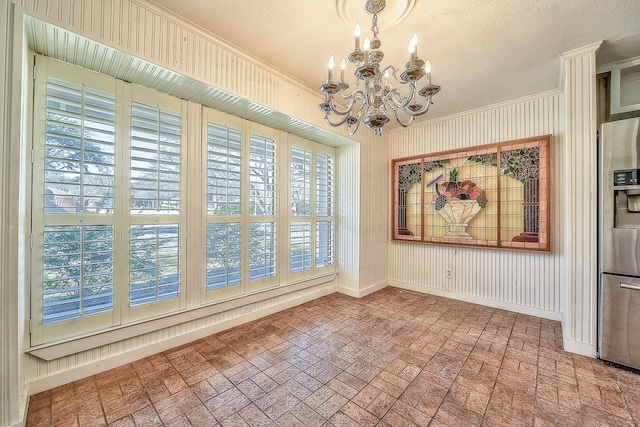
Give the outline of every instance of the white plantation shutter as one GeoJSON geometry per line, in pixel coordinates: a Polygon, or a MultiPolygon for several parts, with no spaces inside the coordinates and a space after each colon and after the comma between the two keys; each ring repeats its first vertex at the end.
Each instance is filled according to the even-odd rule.
{"type": "Polygon", "coordinates": [[[241,223],[214,223],[207,225],[207,238],[206,251],[207,255],[206,264],[206,287],[208,291],[239,285],[241,284],[241,269],[242,265],[241,252],[241,223]]]}
{"type": "Polygon", "coordinates": [[[253,125],[254,130],[249,132],[248,197],[249,208],[248,269],[248,290],[253,290],[265,287],[277,283],[278,266],[277,211],[278,198],[277,183],[277,141],[271,135],[275,133],[261,126],[253,125]]]}
{"type": "Polygon", "coordinates": [[[290,205],[289,220],[289,280],[301,280],[321,274],[335,271],[334,256],[334,149],[297,137],[291,137],[289,148],[290,175],[289,180],[289,201],[290,205]]]}
{"type": "MultiPolygon", "coordinates": [[[[182,251],[181,203],[182,199],[182,120],[180,111],[170,110],[164,107],[165,103],[177,109],[175,99],[158,97],[157,102],[153,105],[136,101],[138,96],[146,100],[155,100],[152,93],[137,89],[132,95],[134,99],[131,104],[130,149],[130,212],[129,251],[129,307],[137,307],[152,304],[159,305],[155,310],[170,310],[166,302],[164,306],[156,304],[174,299],[173,309],[177,309],[178,301],[181,295],[182,251]]],[[[155,312],[145,309],[132,314],[134,318],[144,318],[155,312]]]]}
{"type": "Polygon", "coordinates": [[[57,322],[110,311],[113,309],[114,265],[114,226],[68,226],[44,226],[44,248],[43,319],[45,325],[57,322]]]}
{"type": "Polygon", "coordinates": [[[312,154],[311,145],[305,147],[291,146],[289,155],[290,171],[289,189],[290,201],[290,214],[294,222],[290,222],[289,239],[289,273],[299,273],[312,270],[312,229],[311,225],[312,203],[312,154]]]}
{"type": "Polygon", "coordinates": [[[334,228],[333,221],[316,221],[316,267],[326,267],[334,264],[334,228]]]}
{"type": "Polygon", "coordinates": [[[130,303],[132,307],[179,297],[180,285],[180,230],[178,224],[164,224],[162,225],[132,225],[130,231],[130,303]]]}
{"type": "Polygon", "coordinates": [[[300,272],[312,269],[312,243],[311,222],[292,222],[290,228],[290,272],[300,272]]]}
{"type": "Polygon", "coordinates": [[[328,154],[318,153],[316,157],[316,249],[315,260],[316,268],[325,267],[334,265],[334,208],[334,157],[328,154]]]}
{"type": "Polygon", "coordinates": [[[54,79],[49,77],[46,86],[46,106],[44,160],[44,186],[43,273],[42,296],[43,324],[48,324],[113,310],[113,247],[114,243],[113,220],[115,181],[115,96],[54,79]],[[105,225],[82,226],[87,219],[84,214],[100,214],[105,225]],[[56,214],[63,214],[63,218],[55,220],[56,214]],[[53,227],[45,224],[58,224],[53,227]]]}
{"type": "Polygon", "coordinates": [[[249,196],[249,203],[250,215],[257,216],[261,216],[265,215],[272,216],[276,214],[277,195],[276,188],[276,144],[274,140],[269,138],[251,134],[250,138],[249,169],[250,167],[249,180],[250,189],[249,196]]]}
{"type": "Polygon", "coordinates": [[[179,114],[133,101],[131,109],[132,118],[131,129],[131,183],[130,206],[133,213],[164,213],[179,212],[181,195],[181,118],[179,114]]]}
{"type": "Polygon", "coordinates": [[[311,182],[312,154],[310,150],[295,147],[291,147],[290,160],[291,165],[290,176],[291,215],[298,216],[307,216],[311,215],[311,207],[312,191],[311,182]]]}
{"type": "Polygon", "coordinates": [[[44,213],[113,213],[114,206],[115,142],[115,100],[114,96],[49,78],[47,82],[46,107],[46,127],[44,172],[45,190],[44,213]]]}
{"type": "Polygon", "coordinates": [[[70,67],[62,65],[50,65],[39,56],[35,63],[47,71],[37,76],[34,87],[34,103],[31,220],[31,279],[32,315],[31,346],[113,326],[117,321],[114,316],[117,268],[115,257],[116,233],[115,225],[116,189],[116,79],[94,74],[74,79],[67,74],[70,67]]]}
{"type": "Polygon", "coordinates": [[[262,280],[276,276],[277,271],[276,266],[277,256],[276,227],[275,223],[251,223],[249,232],[250,236],[249,241],[249,281],[255,281],[262,280]]]}
{"type": "Polygon", "coordinates": [[[334,157],[326,154],[318,153],[316,156],[316,216],[332,217],[334,214],[334,157]]]}
{"type": "Polygon", "coordinates": [[[243,168],[247,162],[244,158],[242,123],[239,119],[207,109],[204,115],[206,120],[204,129],[206,133],[206,157],[204,165],[206,169],[206,214],[207,220],[205,249],[206,253],[205,263],[205,288],[208,293],[205,300],[213,300],[238,295],[242,292],[243,266],[247,264],[242,259],[242,239],[246,232],[243,233],[242,215],[247,213],[247,209],[243,207],[243,168]]]}
{"type": "Polygon", "coordinates": [[[240,130],[230,128],[225,126],[208,123],[207,142],[207,215],[240,215],[242,210],[241,192],[242,140],[242,134],[240,130]]]}

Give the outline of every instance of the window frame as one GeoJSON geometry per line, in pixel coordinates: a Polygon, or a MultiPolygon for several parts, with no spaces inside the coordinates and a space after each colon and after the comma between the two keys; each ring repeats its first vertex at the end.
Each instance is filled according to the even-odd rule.
{"type": "Polygon", "coordinates": [[[306,215],[298,215],[292,213],[291,203],[292,197],[291,173],[287,174],[288,180],[287,186],[288,190],[286,199],[288,224],[287,231],[288,236],[285,254],[290,261],[291,255],[291,226],[296,223],[309,223],[311,234],[311,268],[306,270],[291,272],[291,264],[287,264],[287,283],[294,283],[324,274],[328,274],[336,271],[336,261],[334,256],[333,263],[318,267],[316,264],[317,236],[317,227],[319,222],[330,222],[333,226],[333,246],[335,250],[335,149],[305,139],[295,135],[289,135],[287,151],[287,164],[290,171],[292,162],[292,148],[307,150],[311,153],[311,194],[310,213],[306,215]],[[318,197],[317,157],[319,153],[332,157],[334,166],[332,179],[333,187],[333,207],[330,215],[319,215],[317,211],[318,197]]]}
{"type": "MultiPolygon", "coordinates": [[[[31,211],[33,221],[29,226],[33,243],[31,250],[32,267],[30,273],[32,333],[30,351],[41,351],[64,342],[86,339],[88,344],[100,338],[96,334],[110,333],[154,320],[166,325],[171,316],[181,313],[188,318],[196,318],[211,310],[189,313],[199,309],[293,284],[309,286],[331,280],[337,272],[337,262],[303,275],[290,275],[289,243],[290,173],[289,144],[299,137],[215,110],[197,103],[180,99],[36,54],[37,73],[34,83],[32,158],[30,169],[31,211]],[[37,213],[44,205],[43,172],[38,170],[43,161],[45,115],[37,112],[46,111],[46,81],[50,76],[76,85],[84,81],[89,89],[96,90],[104,86],[116,97],[114,211],[110,216],[85,214],[73,222],[90,225],[108,223],[114,230],[114,261],[113,310],[102,314],[86,316],[44,326],[42,320],[43,239],[40,235],[46,224],[67,224],[71,219],[61,214],[52,222],[56,214],[37,213]],[[180,213],[153,213],[133,214],[130,209],[132,101],[176,112],[181,115],[181,158],[180,213]],[[178,298],[130,307],[130,228],[137,224],[159,225],[176,224],[180,227],[180,289],[178,298]],[[207,126],[209,121],[226,124],[241,131],[242,151],[241,214],[214,217],[207,212],[207,126]],[[207,239],[207,224],[222,224],[239,223],[241,232],[241,285],[208,291],[206,283],[207,239]],[[249,212],[250,186],[250,135],[273,140],[275,151],[275,213],[253,215],[249,212]],[[276,275],[261,280],[249,281],[249,230],[252,224],[275,224],[275,238],[276,275]]],[[[335,148],[304,140],[313,148],[312,187],[315,201],[316,152],[328,153],[335,159],[335,148]]],[[[316,237],[316,222],[311,223],[312,242],[316,237]]],[[[315,243],[310,254],[315,268],[315,243]]],[[[335,216],[320,219],[335,222],[335,216]]],[[[310,217],[315,217],[315,203],[310,217]]]]}

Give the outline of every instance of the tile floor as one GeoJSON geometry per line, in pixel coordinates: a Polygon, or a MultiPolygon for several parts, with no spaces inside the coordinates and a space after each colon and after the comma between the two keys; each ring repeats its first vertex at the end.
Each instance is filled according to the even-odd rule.
{"type": "Polygon", "coordinates": [[[640,425],[640,375],[561,350],[561,328],[558,322],[389,287],[359,300],[336,293],[188,344],[31,397],[27,426],[63,425],[112,426],[401,426],[625,426],[640,425]]]}

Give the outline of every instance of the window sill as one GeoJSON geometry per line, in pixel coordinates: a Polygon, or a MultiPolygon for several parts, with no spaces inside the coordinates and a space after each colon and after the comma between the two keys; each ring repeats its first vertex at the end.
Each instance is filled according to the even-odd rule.
{"type": "Polygon", "coordinates": [[[131,324],[81,337],[53,343],[45,344],[27,349],[25,352],[44,360],[49,361],[95,348],[111,343],[133,338],[148,333],[171,327],[187,322],[238,308],[264,300],[327,283],[333,281],[337,276],[336,271],[328,274],[303,281],[285,284],[266,290],[224,301],[207,305],[193,310],[183,311],[151,320],[147,320],[136,324],[131,324]]]}

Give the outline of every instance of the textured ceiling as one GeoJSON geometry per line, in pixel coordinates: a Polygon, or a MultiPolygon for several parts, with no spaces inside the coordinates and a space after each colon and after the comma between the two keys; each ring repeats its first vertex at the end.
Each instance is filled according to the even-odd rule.
{"type": "MultiPolygon", "coordinates": [[[[408,61],[407,42],[415,31],[420,39],[418,50],[420,58],[430,59],[433,65],[433,82],[444,87],[434,100],[434,105],[425,118],[434,118],[557,88],[560,80],[559,54],[603,40],[598,56],[599,64],[640,56],[640,0],[416,0],[414,8],[403,22],[379,33],[385,57],[382,64],[400,67],[408,61]]],[[[329,56],[347,57],[353,47],[352,29],[342,21],[336,9],[341,0],[193,0],[186,1],[152,0],[157,4],[168,9],[243,50],[274,66],[313,88],[317,88],[326,78],[326,63],[329,56]]],[[[364,36],[370,34],[370,22],[361,22],[364,36]]],[[[353,73],[353,67],[346,72],[353,73]]]]}

